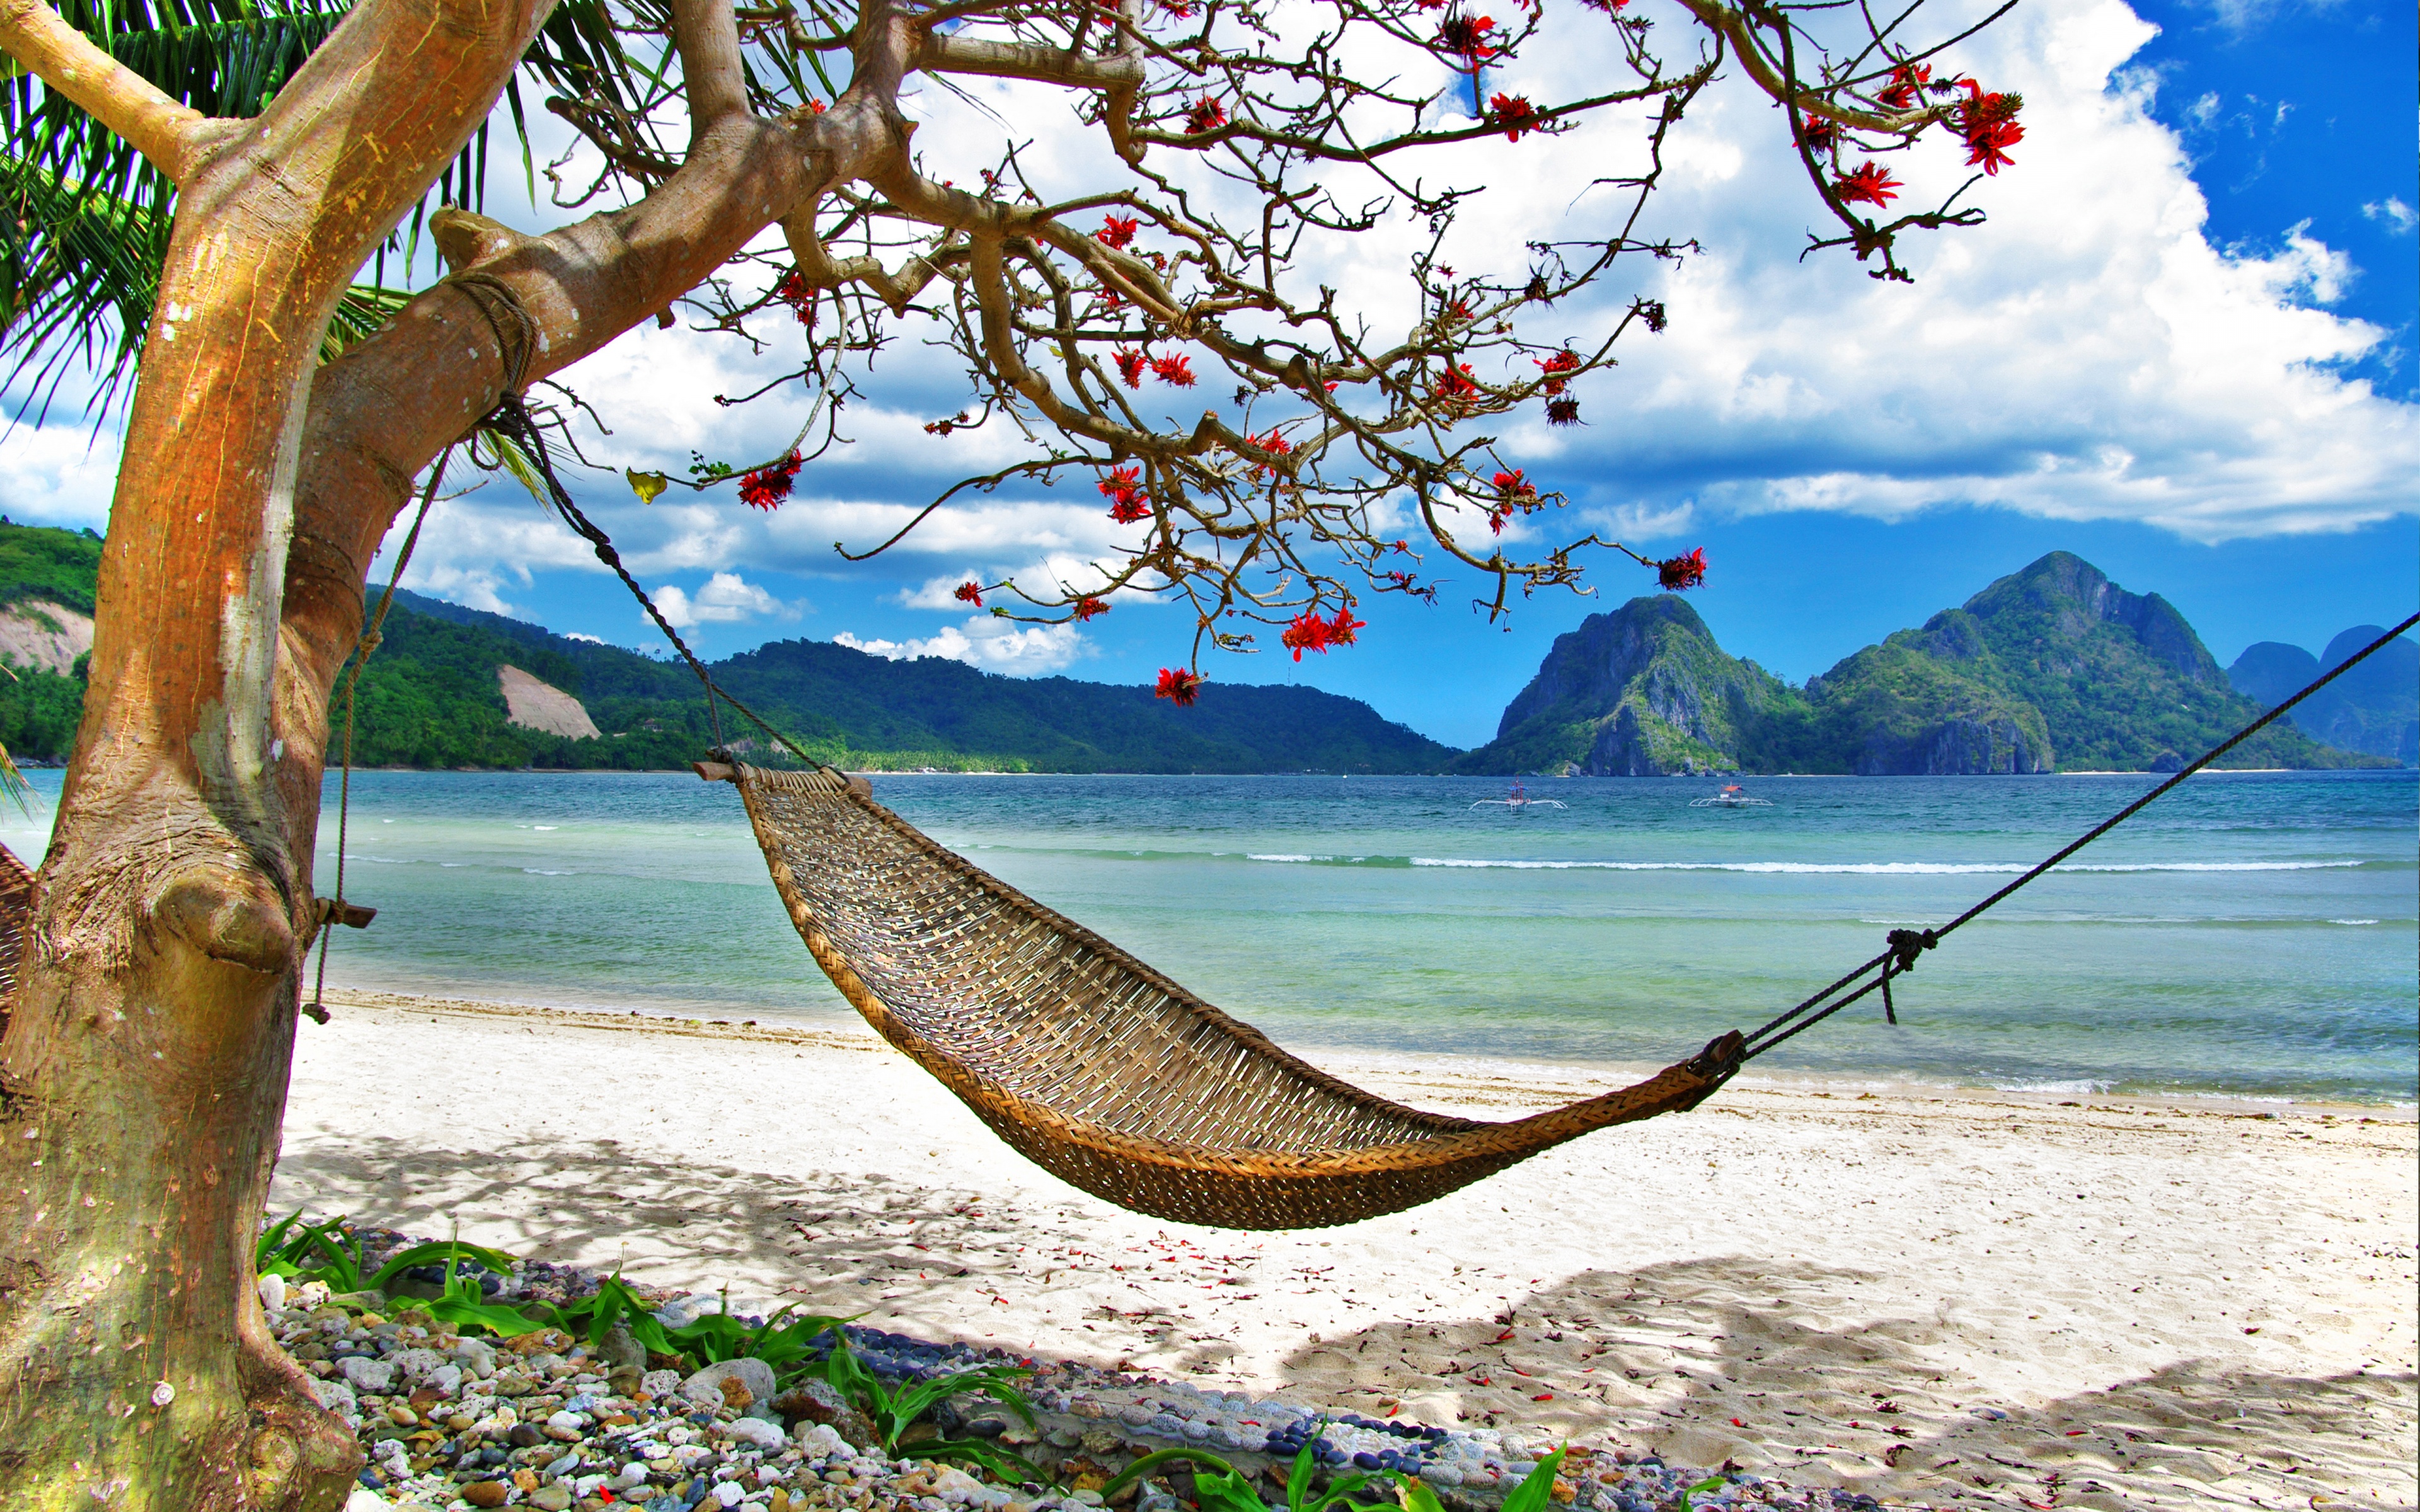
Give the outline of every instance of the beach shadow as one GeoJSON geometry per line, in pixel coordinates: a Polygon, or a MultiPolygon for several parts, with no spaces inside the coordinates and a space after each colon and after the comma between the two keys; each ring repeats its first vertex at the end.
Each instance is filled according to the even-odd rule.
{"type": "Polygon", "coordinates": [[[1852,1272],[1743,1258],[1714,1258],[1616,1273],[1588,1272],[1529,1293],[1490,1317],[1386,1322],[1307,1344],[1287,1358],[1285,1370],[1365,1414],[1521,1430],[1657,1453],[1675,1465],[1739,1467],[1805,1484],[1843,1486],[1895,1498],[2117,1508],[2153,1505],[2313,1506],[2313,1496],[2356,1499],[2366,1506],[2410,1506],[2417,1488],[2411,1451],[2420,1416],[2420,1384],[2410,1372],[2296,1376],[2187,1362],[2033,1405],[1993,1399],[1957,1363],[1974,1340],[1941,1318],[1882,1319],[1827,1327],[1823,1316],[1866,1279],[1852,1272]]]}
{"type": "Polygon", "coordinates": [[[728,1276],[736,1291],[801,1300],[813,1310],[859,1311],[892,1285],[974,1274],[998,1240],[997,1206],[977,1192],[866,1172],[821,1173],[811,1181],[646,1151],[611,1138],[582,1145],[525,1143],[509,1154],[434,1149],[423,1142],[372,1135],[307,1142],[281,1157],[272,1189],[271,1212],[305,1204],[317,1214],[346,1212],[420,1236],[453,1233],[525,1257],[613,1269],[618,1262],[641,1278],[658,1265],[689,1276],[728,1276]]]}

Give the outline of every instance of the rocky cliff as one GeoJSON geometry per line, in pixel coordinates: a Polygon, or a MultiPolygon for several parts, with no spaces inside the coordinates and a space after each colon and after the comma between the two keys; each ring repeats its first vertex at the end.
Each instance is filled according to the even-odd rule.
{"type": "Polygon", "coordinates": [[[1505,710],[1496,740],[1459,759],[1451,770],[1472,772],[1576,771],[1590,775],[1632,776],[1739,768],[1746,743],[1773,714],[1800,704],[1799,696],[1771,673],[1723,653],[1694,609],[1676,595],[1634,598],[1616,611],[1590,616],[1577,629],[1558,638],[1536,675],[1505,710]]]}

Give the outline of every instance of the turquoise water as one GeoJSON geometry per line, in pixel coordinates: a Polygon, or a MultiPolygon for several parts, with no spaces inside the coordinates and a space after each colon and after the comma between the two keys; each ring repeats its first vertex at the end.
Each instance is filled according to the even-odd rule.
{"type": "MultiPolygon", "coordinates": [[[[1768,809],[1691,809],[1714,784],[1699,779],[1537,781],[1564,810],[1468,807],[1504,789],[1481,779],[877,777],[876,795],[941,841],[1289,1043],[1665,1064],[1730,1026],[1751,1027],[1878,949],[1888,928],[1941,922],[2149,786],[2143,777],[1754,779],[1768,809]]],[[[1899,989],[1900,1027],[1865,1003],[1773,1053],[1760,1067],[1982,1086],[2412,1101],[2420,1059],[2420,835],[2414,773],[2214,775],[2197,779],[1933,951],[1899,989]]],[[[370,931],[339,933],[330,980],[385,990],[766,1019],[847,1014],[787,925],[730,788],[678,774],[357,774],[349,841],[347,895],[381,910],[370,931]]],[[[0,832],[26,855],[46,830],[46,810],[0,832]]],[[[335,836],[333,800],[323,825],[320,890],[330,890],[335,836]]]]}

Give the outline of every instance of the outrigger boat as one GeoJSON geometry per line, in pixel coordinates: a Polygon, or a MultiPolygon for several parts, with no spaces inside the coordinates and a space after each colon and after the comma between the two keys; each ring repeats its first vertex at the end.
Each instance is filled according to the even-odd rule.
{"type": "Polygon", "coordinates": [[[1747,795],[1739,784],[1730,784],[1724,787],[1715,794],[1693,800],[1689,807],[1696,808],[1772,807],[1770,801],[1747,795]]]}
{"type": "Polygon", "coordinates": [[[1474,810],[1481,807],[1497,806],[1506,807],[1511,812],[1520,812],[1530,807],[1563,809],[1568,806],[1559,800],[1537,798],[1528,795],[1522,783],[1516,780],[1512,783],[1507,797],[1497,799],[1477,800],[1468,806],[1474,810]]]}

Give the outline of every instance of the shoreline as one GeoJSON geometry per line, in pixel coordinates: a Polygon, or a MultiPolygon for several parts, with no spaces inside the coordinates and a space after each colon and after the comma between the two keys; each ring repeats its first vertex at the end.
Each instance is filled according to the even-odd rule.
{"type": "MultiPolygon", "coordinates": [[[[2420,1422],[2413,1236],[2420,1228],[2413,1122],[2323,1106],[2226,1110],[2160,1099],[1920,1095],[1737,1081],[1699,1111],[1590,1135],[1424,1208],[1331,1230],[1249,1234],[1165,1223],[1115,1211],[1024,1164],[939,1086],[861,1027],[727,1024],[332,992],[334,1023],[302,1027],[272,1211],[303,1206],[422,1233],[451,1232],[537,1260],[600,1267],[655,1284],[787,1302],[913,1335],[1283,1396],[1311,1410],[1544,1434],[1931,1505],[2410,1505],[2420,1422]]],[[[1312,1057],[1394,1099],[1495,1119],[1615,1085],[1602,1071],[1453,1057],[1312,1057]]]]}
{"type": "MultiPolygon", "coordinates": [[[[2420,1121],[2420,1103],[2248,1093],[2215,1088],[2121,1092],[2060,1086],[2004,1087],[1926,1080],[1911,1075],[1776,1070],[1742,1072],[1728,1087],[1742,1090],[1798,1092],[1816,1097],[1868,1093],[1947,1103],[2004,1103],[2024,1106],[2077,1106],[2084,1099],[2098,1106],[2135,1111],[2184,1102],[2196,1112],[2257,1116],[2343,1115],[2401,1124],[2420,1121]]],[[[545,1015],[584,1027],[623,1028],[634,1018],[644,1027],[675,1033],[752,1029],[760,1039],[794,1031],[814,1043],[829,1036],[861,1037],[868,1048],[888,1048],[853,1011],[738,1019],[708,1016],[701,1011],[434,995],[331,984],[329,1000],[406,1011],[425,1006],[470,1015],[545,1015]]],[[[1280,1047],[1326,1068],[1367,1068],[1381,1074],[1416,1078],[1475,1067],[1561,1080],[1594,1079],[1621,1083],[1643,1079],[1665,1068],[1662,1062],[1544,1059],[1459,1052],[1419,1053],[1289,1040],[1280,1047]]]]}

